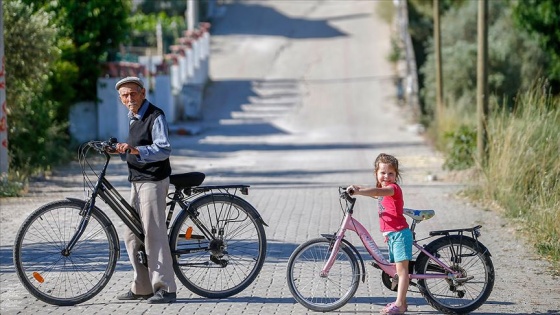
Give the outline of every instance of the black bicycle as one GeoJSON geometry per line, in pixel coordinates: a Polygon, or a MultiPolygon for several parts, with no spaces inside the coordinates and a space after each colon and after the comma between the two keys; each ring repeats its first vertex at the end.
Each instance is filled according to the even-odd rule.
{"type": "MultiPolygon", "coordinates": [[[[64,306],[82,303],[92,298],[106,286],[114,271],[121,252],[118,234],[111,220],[96,204],[97,197],[101,198],[142,241],[144,236],[139,216],[105,177],[110,159],[110,151],[115,149],[116,139],[107,141],[90,141],[80,146],[78,154],[84,180],[84,189],[89,195],[83,200],[71,198],[49,203],[36,210],[27,217],[17,233],[13,254],[16,271],[21,282],[30,293],[40,300],[50,304],[64,306]]],[[[248,195],[248,185],[202,185],[206,174],[196,172],[170,175],[170,183],[176,188],[169,195],[167,222],[169,240],[176,277],[191,291],[201,296],[211,298],[224,298],[237,294],[249,286],[259,274],[265,259],[267,243],[264,229],[267,225],[254,207],[238,195],[248,195]],[[176,205],[181,208],[174,217],[176,205]]],[[[146,263],[145,253],[140,252],[137,258],[141,262],[146,263]]]]}

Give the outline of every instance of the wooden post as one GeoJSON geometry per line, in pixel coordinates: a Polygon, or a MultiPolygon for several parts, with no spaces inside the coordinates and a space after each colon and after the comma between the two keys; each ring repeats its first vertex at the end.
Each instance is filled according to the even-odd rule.
{"type": "Polygon", "coordinates": [[[443,113],[443,93],[442,70],[441,47],[441,36],[440,17],[439,0],[433,0],[434,36],[435,67],[436,73],[436,122],[439,122],[443,113]]]}
{"type": "Polygon", "coordinates": [[[478,124],[477,137],[477,141],[478,159],[482,166],[486,164],[488,156],[487,142],[488,142],[487,128],[488,110],[488,72],[487,68],[488,60],[488,31],[487,27],[488,13],[488,4],[487,0],[479,0],[478,13],[478,45],[477,68],[477,120],[478,124]]]}

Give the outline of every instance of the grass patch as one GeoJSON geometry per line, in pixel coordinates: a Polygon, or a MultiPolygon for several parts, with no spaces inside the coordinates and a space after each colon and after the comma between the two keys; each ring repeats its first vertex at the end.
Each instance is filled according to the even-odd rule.
{"type": "Polygon", "coordinates": [[[560,160],[558,155],[560,150],[560,99],[549,95],[541,88],[536,88],[518,96],[514,111],[505,110],[492,117],[489,123],[489,157],[487,165],[482,171],[484,175],[480,185],[480,190],[488,200],[495,200],[505,211],[506,216],[522,220],[540,254],[551,259],[555,264],[555,270],[559,272],[560,249],[560,160]]]}
{"type": "Polygon", "coordinates": [[[377,1],[376,4],[376,12],[378,16],[379,17],[384,21],[390,25],[393,21],[393,19],[396,13],[396,9],[394,3],[393,5],[393,1],[377,1]]]}
{"type": "Polygon", "coordinates": [[[7,197],[18,197],[22,195],[26,187],[25,183],[25,179],[14,175],[10,176],[3,175],[5,176],[0,177],[0,198],[7,197]]]}

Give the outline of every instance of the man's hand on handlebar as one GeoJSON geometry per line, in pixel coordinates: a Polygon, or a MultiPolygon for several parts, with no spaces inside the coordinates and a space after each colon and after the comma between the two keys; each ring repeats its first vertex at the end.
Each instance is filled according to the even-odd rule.
{"type": "Polygon", "coordinates": [[[118,154],[118,153],[115,147],[113,146],[106,146],[104,150],[106,150],[104,151],[110,154],[118,154]]]}
{"type": "Polygon", "coordinates": [[[116,151],[119,153],[124,154],[126,153],[138,155],[139,153],[139,151],[134,147],[126,143],[117,143],[116,146],[116,151]]]}

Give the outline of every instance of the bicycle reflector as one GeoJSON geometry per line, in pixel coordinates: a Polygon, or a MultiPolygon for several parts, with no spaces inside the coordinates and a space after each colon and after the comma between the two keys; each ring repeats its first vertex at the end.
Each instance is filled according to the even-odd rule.
{"type": "Polygon", "coordinates": [[[474,228],[473,231],[474,234],[477,238],[481,236],[480,227],[478,226],[474,228]]]}
{"type": "Polygon", "coordinates": [[[189,226],[186,231],[185,234],[185,239],[191,239],[193,228],[190,226],[189,226]]]}
{"type": "Polygon", "coordinates": [[[40,283],[44,283],[44,278],[37,272],[33,272],[33,277],[40,283]]]}

